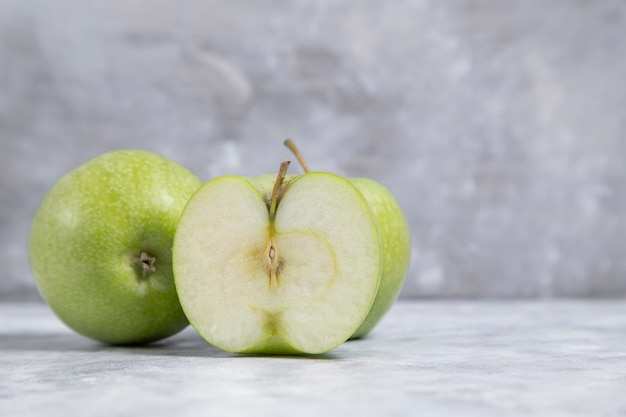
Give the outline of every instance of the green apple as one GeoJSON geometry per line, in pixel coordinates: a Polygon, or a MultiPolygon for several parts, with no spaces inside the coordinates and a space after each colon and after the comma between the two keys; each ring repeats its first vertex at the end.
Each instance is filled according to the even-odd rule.
{"type": "MultiPolygon", "coordinates": [[[[383,185],[371,179],[365,178],[348,178],[349,182],[355,186],[364,196],[371,208],[377,221],[383,249],[383,268],[380,286],[373,305],[368,315],[357,331],[350,338],[359,338],[369,333],[389,310],[399,295],[410,265],[411,251],[410,230],[402,208],[391,192],[383,185]]],[[[309,168],[301,153],[292,140],[288,139],[284,143],[295,155],[305,171],[309,173],[309,168]]]]}
{"type": "Polygon", "coordinates": [[[170,160],[148,151],[122,150],[106,153],[85,163],[60,179],[45,196],[32,222],[29,239],[29,255],[33,274],[40,294],[62,321],[79,333],[99,341],[114,344],[131,344],[146,343],[167,337],[183,329],[188,323],[178,301],[172,270],[171,249],[179,215],[190,196],[202,183],[191,171],[170,160]]]}
{"type": "Polygon", "coordinates": [[[173,261],[175,280],[181,304],[191,324],[201,336],[214,346],[229,352],[283,354],[303,353],[314,354],[326,352],[338,346],[356,332],[370,310],[378,289],[382,267],[382,246],[375,217],[363,195],[345,179],[330,173],[310,173],[285,179],[287,160],[274,182],[267,176],[255,179],[231,176],[221,176],[208,181],[191,197],[181,216],[174,242],[173,261]]]}
{"type": "Polygon", "coordinates": [[[353,334],[352,338],[358,338],[362,337],[371,331],[388,311],[396,300],[401,290],[410,265],[411,251],[410,231],[403,210],[391,192],[381,184],[373,180],[365,178],[349,178],[349,182],[359,190],[368,202],[376,218],[382,243],[383,253],[383,268],[380,285],[373,305],[368,315],[357,331],[353,334]]]}

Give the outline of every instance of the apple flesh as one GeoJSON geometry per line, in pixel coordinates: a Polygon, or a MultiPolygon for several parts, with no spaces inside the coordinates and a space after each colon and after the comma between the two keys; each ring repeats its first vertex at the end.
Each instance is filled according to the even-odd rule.
{"type": "Polygon", "coordinates": [[[44,198],[33,220],[29,238],[29,253],[32,271],[40,294],[62,321],[77,332],[93,339],[112,344],[134,344],[155,341],[181,331],[188,323],[178,301],[171,264],[171,249],[178,218],[189,197],[202,183],[187,169],[170,160],[150,152],[124,150],[106,153],[82,165],[59,180],[44,198]]]}
{"type": "Polygon", "coordinates": [[[329,173],[308,173],[285,180],[276,196],[272,192],[272,181],[267,176],[257,179],[229,176],[219,177],[209,181],[192,196],[182,214],[175,237],[173,252],[174,274],[180,302],[191,324],[201,336],[214,346],[229,352],[283,354],[302,353],[315,354],[329,351],[347,340],[363,322],[373,303],[379,284],[382,265],[382,248],[375,217],[361,193],[345,179],[329,173]]]}

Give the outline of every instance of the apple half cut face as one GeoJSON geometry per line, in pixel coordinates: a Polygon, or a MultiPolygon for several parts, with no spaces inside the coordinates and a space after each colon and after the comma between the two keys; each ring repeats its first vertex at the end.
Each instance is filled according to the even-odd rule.
{"type": "Polygon", "coordinates": [[[174,275],[179,298],[185,314],[196,331],[209,343],[225,351],[243,353],[291,354],[296,353],[318,354],[331,350],[350,338],[368,314],[378,289],[382,268],[382,246],[375,217],[361,193],[346,180],[333,174],[314,172],[291,178],[283,183],[276,197],[275,214],[271,215],[273,181],[249,180],[243,177],[222,176],[205,183],[189,200],[179,221],[173,248],[174,275]]]}

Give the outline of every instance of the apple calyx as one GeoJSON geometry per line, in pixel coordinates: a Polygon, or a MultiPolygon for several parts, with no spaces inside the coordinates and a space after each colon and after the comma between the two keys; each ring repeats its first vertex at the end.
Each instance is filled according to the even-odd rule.
{"type": "Polygon", "coordinates": [[[143,278],[145,278],[148,273],[156,272],[156,267],[155,265],[156,261],[156,257],[151,256],[145,252],[142,251],[140,256],[133,259],[134,263],[140,268],[143,278]]]}
{"type": "Polygon", "coordinates": [[[270,288],[274,288],[278,286],[278,275],[282,266],[282,262],[279,255],[276,243],[275,217],[279,201],[286,188],[284,182],[290,161],[286,160],[281,163],[273,188],[272,193],[270,197],[268,210],[269,212],[269,238],[265,252],[267,256],[269,283],[270,288]]]}

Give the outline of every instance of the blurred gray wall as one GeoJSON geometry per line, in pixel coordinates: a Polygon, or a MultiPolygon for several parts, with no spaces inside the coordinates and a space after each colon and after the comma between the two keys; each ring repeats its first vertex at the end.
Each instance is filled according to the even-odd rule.
{"type": "Polygon", "coordinates": [[[103,151],[128,147],[154,150],[190,167],[203,179],[226,173],[253,175],[273,171],[288,154],[281,141],[289,136],[297,140],[313,168],[353,176],[371,176],[391,188],[404,207],[413,233],[413,262],[403,293],[407,296],[530,296],[626,296],[626,3],[619,1],[341,1],[162,1],[0,0],[0,299],[37,299],[26,253],[28,226],[42,196],[62,174],[103,151]]]}

